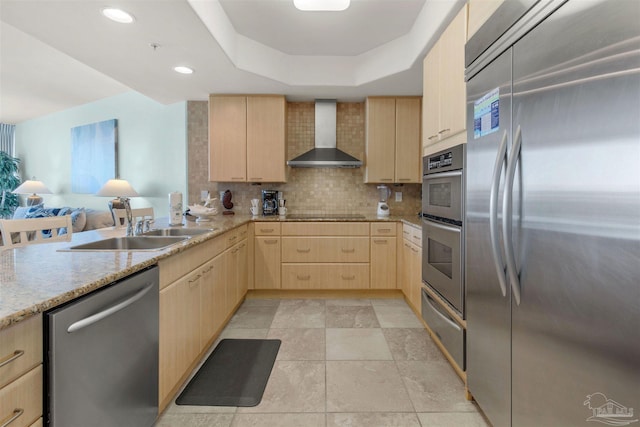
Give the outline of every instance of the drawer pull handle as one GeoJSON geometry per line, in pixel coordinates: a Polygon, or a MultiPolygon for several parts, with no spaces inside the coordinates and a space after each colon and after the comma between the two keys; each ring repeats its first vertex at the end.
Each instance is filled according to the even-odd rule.
{"type": "Polygon", "coordinates": [[[231,237],[227,240],[231,241],[236,240],[238,236],[236,235],[235,235],[231,237]]]}
{"type": "Polygon", "coordinates": [[[235,180],[243,180],[246,178],[242,177],[233,177],[230,179],[235,180]]]}
{"type": "Polygon", "coordinates": [[[390,178],[381,178],[380,181],[392,181],[392,179],[390,178]]]}
{"type": "Polygon", "coordinates": [[[438,134],[435,134],[433,135],[429,137],[428,136],[428,140],[430,140],[434,139],[438,137],[438,134]]]}
{"type": "Polygon", "coordinates": [[[374,239],[374,243],[377,244],[386,244],[389,242],[385,239],[374,239]]]}
{"type": "Polygon", "coordinates": [[[198,281],[201,277],[201,275],[199,274],[192,279],[187,282],[190,283],[190,284],[198,281]]]}
{"type": "Polygon", "coordinates": [[[438,133],[438,134],[442,134],[450,131],[450,128],[445,128],[447,129],[440,130],[438,133]]]}
{"type": "Polygon", "coordinates": [[[355,275],[348,276],[342,275],[341,274],[341,278],[344,280],[353,280],[355,279],[355,275]]]}
{"type": "Polygon", "coordinates": [[[310,275],[302,276],[300,275],[298,275],[296,276],[298,280],[310,280],[311,276],[310,275]]]}
{"type": "Polygon", "coordinates": [[[415,253],[419,252],[418,251],[418,250],[412,247],[411,246],[411,250],[415,253]]]}
{"type": "Polygon", "coordinates": [[[343,248],[340,250],[344,253],[353,253],[355,252],[355,248],[351,249],[347,249],[343,248]]]}
{"type": "Polygon", "coordinates": [[[278,240],[276,239],[272,239],[268,240],[265,240],[264,243],[267,244],[277,244],[278,242],[278,240]]]}
{"type": "Polygon", "coordinates": [[[208,269],[204,270],[203,274],[204,273],[207,273],[211,271],[211,269],[212,271],[214,267],[212,266],[211,265],[208,269]]]}
{"type": "Polygon", "coordinates": [[[15,350],[13,354],[6,359],[1,362],[0,363],[0,368],[8,364],[22,356],[25,352],[22,350],[15,350]]]}
{"type": "Polygon", "coordinates": [[[264,178],[260,177],[253,177],[249,179],[252,181],[260,181],[264,178]]]}
{"type": "Polygon", "coordinates": [[[299,253],[308,253],[312,250],[309,248],[307,249],[297,249],[295,250],[299,253]]]}
{"type": "Polygon", "coordinates": [[[12,416],[0,426],[1,427],[8,427],[11,423],[19,418],[24,412],[24,410],[20,408],[16,408],[13,412],[12,416]]]}
{"type": "Polygon", "coordinates": [[[404,246],[408,248],[411,248],[412,249],[411,245],[407,243],[404,243],[404,246]]]}
{"type": "Polygon", "coordinates": [[[270,233],[275,231],[274,227],[269,229],[260,229],[261,232],[266,233],[270,233]]]}
{"type": "Polygon", "coordinates": [[[382,229],[378,229],[378,232],[384,233],[391,232],[391,229],[389,228],[380,228],[382,229]]]}

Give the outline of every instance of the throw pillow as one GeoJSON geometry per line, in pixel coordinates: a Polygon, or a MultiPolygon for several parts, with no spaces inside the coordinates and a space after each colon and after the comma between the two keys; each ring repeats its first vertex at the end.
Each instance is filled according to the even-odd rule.
{"type": "Polygon", "coordinates": [[[21,207],[17,207],[14,213],[12,218],[15,219],[25,219],[26,216],[29,211],[33,209],[34,210],[40,209],[44,207],[42,203],[37,205],[31,206],[21,207]]]}

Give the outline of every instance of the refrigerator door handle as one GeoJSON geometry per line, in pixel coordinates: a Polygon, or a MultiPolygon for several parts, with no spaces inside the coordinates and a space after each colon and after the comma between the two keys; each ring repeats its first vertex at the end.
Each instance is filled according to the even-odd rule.
{"type": "Polygon", "coordinates": [[[492,256],[503,298],[506,297],[506,288],[507,290],[505,264],[502,258],[499,243],[498,210],[498,196],[500,179],[502,170],[506,163],[507,137],[506,130],[503,135],[495,162],[490,192],[490,215],[489,219],[492,256]]]}
{"type": "Polygon", "coordinates": [[[509,158],[507,164],[507,169],[505,179],[505,183],[503,203],[503,231],[505,250],[505,258],[510,281],[513,294],[516,304],[520,305],[521,298],[519,274],[516,268],[515,255],[512,238],[512,215],[513,213],[512,200],[514,179],[516,167],[519,160],[522,139],[520,126],[518,126],[509,158]]]}

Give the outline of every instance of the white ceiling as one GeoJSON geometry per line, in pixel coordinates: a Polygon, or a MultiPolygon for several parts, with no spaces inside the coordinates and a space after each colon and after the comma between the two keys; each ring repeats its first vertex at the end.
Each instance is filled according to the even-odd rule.
{"type": "Polygon", "coordinates": [[[188,100],[206,100],[209,93],[283,93],[291,100],[311,100],[315,98],[335,98],[342,101],[360,100],[369,95],[416,95],[422,93],[422,59],[447,24],[463,4],[465,0],[354,0],[345,12],[301,12],[294,8],[292,0],[115,0],[107,2],[100,0],[0,0],[0,122],[16,123],[132,90],[165,104],[188,100]],[[104,18],[99,11],[106,4],[128,10],[137,20],[129,25],[114,23],[104,18]],[[177,65],[186,65],[196,69],[193,75],[179,75],[171,69],[177,65]]]}

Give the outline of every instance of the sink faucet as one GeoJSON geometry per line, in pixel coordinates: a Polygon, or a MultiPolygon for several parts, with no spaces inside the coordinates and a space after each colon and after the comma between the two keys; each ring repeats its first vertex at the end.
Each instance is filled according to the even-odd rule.
{"type": "Polygon", "coordinates": [[[126,230],[126,236],[133,236],[132,212],[130,207],[129,198],[124,197],[120,197],[120,200],[123,204],[125,208],[126,214],[127,225],[126,230]]]}
{"type": "Polygon", "coordinates": [[[143,233],[143,227],[144,221],[142,220],[138,220],[136,223],[134,233],[135,236],[137,236],[143,233]]]}

